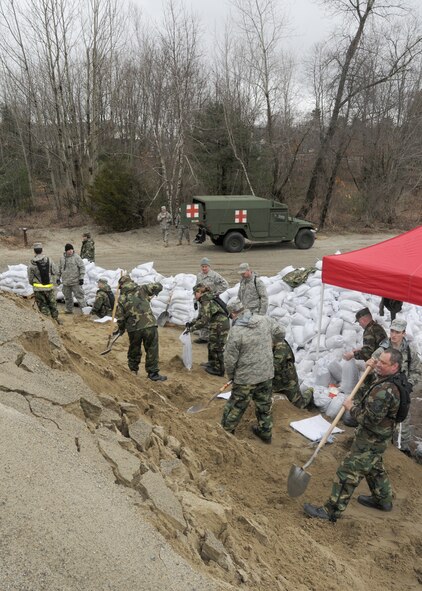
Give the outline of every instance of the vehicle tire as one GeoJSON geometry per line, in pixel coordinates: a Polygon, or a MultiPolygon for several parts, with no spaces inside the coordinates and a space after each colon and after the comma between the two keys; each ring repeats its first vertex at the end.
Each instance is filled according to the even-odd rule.
{"type": "Polygon", "coordinates": [[[211,236],[210,235],[210,239],[214,245],[221,246],[223,245],[223,237],[220,236],[217,238],[216,239],[211,236]]]}
{"type": "Polygon", "coordinates": [[[298,249],[308,249],[312,247],[314,243],[315,239],[315,234],[309,229],[303,228],[298,231],[294,240],[295,244],[298,249]]]}
{"type": "Polygon", "coordinates": [[[234,253],[241,252],[245,245],[245,239],[243,235],[239,232],[231,232],[225,236],[223,242],[223,247],[226,251],[230,253],[234,253]]]}

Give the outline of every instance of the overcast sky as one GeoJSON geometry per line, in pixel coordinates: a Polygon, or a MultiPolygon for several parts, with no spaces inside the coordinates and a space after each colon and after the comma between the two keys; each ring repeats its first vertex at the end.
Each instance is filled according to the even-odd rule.
{"type": "MultiPolygon", "coordinates": [[[[290,25],[289,39],[295,48],[307,50],[314,43],[326,37],[333,26],[332,19],[327,17],[320,5],[314,0],[279,0],[281,10],[287,14],[290,25]]],[[[201,22],[212,40],[213,32],[223,28],[230,11],[230,0],[185,0],[185,6],[198,15],[201,22]]],[[[133,0],[140,7],[145,15],[157,20],[161,17],[166,0],[133,0]]]]}

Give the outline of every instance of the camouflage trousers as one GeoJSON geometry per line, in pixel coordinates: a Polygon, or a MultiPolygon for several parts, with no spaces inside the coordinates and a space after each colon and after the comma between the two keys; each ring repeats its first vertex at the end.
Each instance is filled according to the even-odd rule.
{"type": "Polygon", "coordinates": [[[167,225],[166,227],[162,227],[161,229],[163,241],[165,245],[168,245],[169,232],[169,228],[167,225]]]}
{"type": "Polygon", "coordinates": [[[264,438],[270,438],[272,434],[272,428],[273,424],[271,411],[272,407],[272,379],[253,385],[240,385],[233,382],[231,396],[224,408],[221,424],[226,431],[233,432],[239,423],[251,400],[253,400],[255,405],[255,412],[260,432],[264,438]]]}
{"type": "Polygon", "coordinates": [[[144,347],[146,355],[145,367],[147,374],[159,372],[159,346],[158,331],[157,327],[151,327],[127,333],[128,334],[129,340],[129,347],[127,355],[129,369],[133,371],[138,371],[142,354],[142,344],[144,347]]]}
{"type": "Polygon", "coordinates": [[[306,408],[313,400],[313,388],[308,388],[302,393],[299,386],[298,376],[295,366],[295,360],[294,355],[288,343],[285,341],[277,344],[274,348],[273,355],[274,367],[273,392],[279,392],[285,395],[292,404],[301,409],[306,408]]]}
{"type": "Polygon", "coordinates": [[[58,314],[56,298],[56,294],[54,289],[43,291],[34,291],[34,295],[35,301],[40,312],[46,316],[50,316],[55,319],[58,319],[58,314]]]}
{"type": "Polygon", "coordinates": [[[188,244],[190,243],[190,232],[188,227],[184,226],[180,226],[178,235],[179,243],[182,243],[182,239],[185,237],[188,244]]]}
{"type": "Polygon", "coordinates": [[[62,288],[63,294],[65,301],[65,308],[68,313],[73,313],[73,309],[74,305],[73,300],[73,296],[76,299],[80,308],[86,307],[86,302],[84,292],[82,287],[78,284],[74,284],[72,285],[63,285],[62,288]]]}
{"type": "Polygon", "coordinates": [[[372,442],[368,442],[365,438],[355,438],[350,451],[338,468],[336,474],[339,481],[333,483],[331,494],[329,499],[325,505],[327,512],[334,517],[338,517],[346,508],[356,488],[359,484],[363,477],[365,477],[372,496],[381,504],[392,503],[392,489],[383,462],[382,456],[387,446],[386,441],[376,443],[372,442]]]}
{"type": "Polygon", "coordinates": [[[220,322],[209,325],[208,348],[208,362],[211,367],[224,374],[224,347],[227,340],[228,334],[230,327],[229,319],[227,318],[220,322]]]}

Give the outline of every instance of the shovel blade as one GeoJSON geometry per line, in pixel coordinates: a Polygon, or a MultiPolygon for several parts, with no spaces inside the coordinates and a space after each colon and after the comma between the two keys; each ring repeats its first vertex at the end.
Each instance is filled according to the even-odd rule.
{"type": "Polygon", "coordinates": [[[287,490],[290,497],[299,497],[305,492],[312,474],[306,472],[303,468],[293,465],[290,470],[288,478],[287,486],[287,490]]]}
{"type": "Polygon", "coordinates": [[[199,403],[201,404],[194,405],[189,408],[188,408],[186,412],[191,414],[199,412],[206,409],[208,407],[208,403],[199,403]]]}
{"type": "Polygon", "coordinates": [[[169,319],[169,315],[167,311],[163,311],[157,318],[157,325],[163,328],[169,319]]]}

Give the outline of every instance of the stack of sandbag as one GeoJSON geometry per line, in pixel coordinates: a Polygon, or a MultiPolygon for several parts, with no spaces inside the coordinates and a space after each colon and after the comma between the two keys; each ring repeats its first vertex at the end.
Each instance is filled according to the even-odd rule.
{"type": "Polygon", "coordinates": [[[107,270],[95,265],[96,264],[92,262],[85,261],[85,273],[83,289],[84,289],[85,297],[88,305],[93,305],[98,287],[97,283],[100,278],[105,278],[113,291],[114,292],[116,290],[119,278],[124,271],[121,269],[111,270],[107,270]]]}
{"type": "Polygon", "coordinates": [[[8,265],[8,270],[1,274],[0,275],[0,290],[15,293],[22,296],[29,296],[33,293],[32,286],[29,285],[27,275],[27,266],[24,264],[18,264],[16,265],[8,265]]]}

